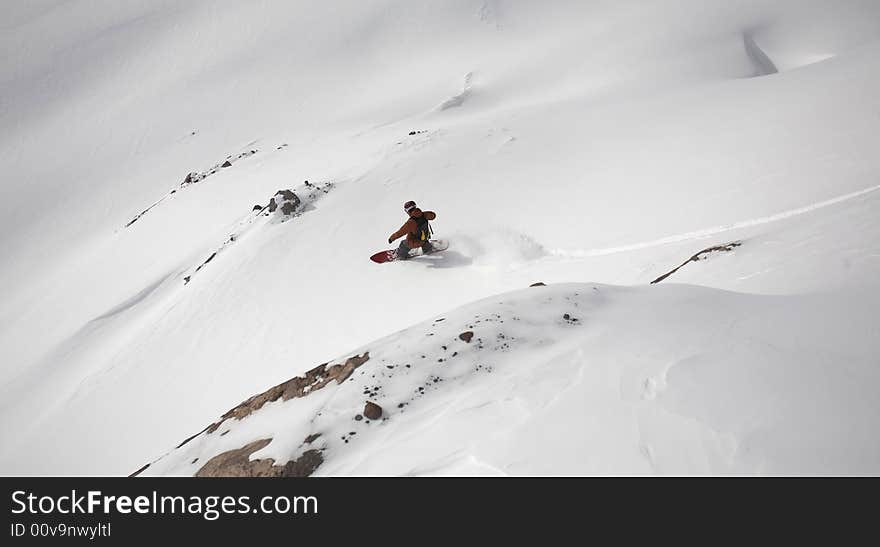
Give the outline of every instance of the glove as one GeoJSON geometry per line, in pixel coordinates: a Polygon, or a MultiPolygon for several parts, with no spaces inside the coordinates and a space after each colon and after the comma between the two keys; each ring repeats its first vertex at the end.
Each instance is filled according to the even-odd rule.
{"type": "Polygon", "coordinates": [[[389,237],[388,239],[388,243],[391,244],[393,243],[393,238],[389,237]]]}

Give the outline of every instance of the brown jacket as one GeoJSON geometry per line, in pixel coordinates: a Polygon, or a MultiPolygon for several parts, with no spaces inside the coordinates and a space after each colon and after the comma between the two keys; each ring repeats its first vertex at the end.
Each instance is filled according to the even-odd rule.
{"type": "Polygon", "coordinates": [[[400,229],[390,236],[389,240],[393,241],[405,235],[407,236],[406,242],[408,247],[412,249],[423,246],[424,242],[420,240],[419,235],[415,233],[418,227],[418,223],[413,219],[422,215],[428,220],[434,220],[436,217],[436,213],[432,211],[422,211],[417,208],[410,212],[411,218],[405,222],[400,229]]]}

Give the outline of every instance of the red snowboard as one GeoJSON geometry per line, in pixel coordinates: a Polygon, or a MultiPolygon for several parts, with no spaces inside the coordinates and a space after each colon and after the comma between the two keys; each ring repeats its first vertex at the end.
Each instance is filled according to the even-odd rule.
{"type": "MultiPolygon", "coordinates": [[[[371,260],[377,263],[383,263],[397,260],[397,249],[381,251],[370,257],[371,260]]],[[[446,250],[448,247],[448,241],[444,240],[432,240],[430,242],[434,249],[430,254],[446,250]]],[[[417,248],[410,252],[409,258],[420,256],[423,254],[421,248],[417,248]]]]}

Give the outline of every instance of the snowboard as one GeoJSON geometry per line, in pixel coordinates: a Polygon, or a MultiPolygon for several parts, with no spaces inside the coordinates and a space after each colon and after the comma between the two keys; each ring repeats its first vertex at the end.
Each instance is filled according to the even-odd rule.
{"type": "MultiPolygon", "coordinates": [[[[398,260],[397,253],[397,248],[389,250],[381,251],[371,256],[370,259],[377,263],[383,263],[398,260]]],[[[434,249],[430,254],[443,251],[448,248],[448,240],[431,239],[430,242],[434,249]]],[[[421,248],[418,248],[411,251],[409,255],[409,259],[424,255],[421,248]]]]}

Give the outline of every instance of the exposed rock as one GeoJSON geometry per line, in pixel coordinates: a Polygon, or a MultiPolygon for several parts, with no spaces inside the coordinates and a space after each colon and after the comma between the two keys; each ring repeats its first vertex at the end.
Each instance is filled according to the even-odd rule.
{"type": "Polygon", "coordinates": [[[269,444],[272,439],[262,439],[253,442],[241,448],[222,453],[212,458],[201,468],[196,472],[195,477],[306,477],[312,474],[323,462],[323,457],[318,450],[311,449],[302,454],[299,458],[290,461],[283,465],[275,465],[273,458],[250,460],[250,455],[269,444]]]}
{"type": "MultiPolygon", "coordinates": [[[[251,397],[223,415],[220,420],[210,425],[200,432],[188,438],[178,445],[179,448],[202,433],[212,434],[229,418],[242,419],[266,404],[280,399],[284,401],[305,396],[326,386],[333,380],[341,384],[350,377],[355,370],[369,360],[369,351],[362,355],[355,355],[338,364],[325,363],[310,370],[300,377],[295,377],[260,394],[251,397]]],[[[298,459],[281,466],[275,466],[273,459],[249,461],[250,455],[268,444],[272,439],[264,439],[247,445],[239,449],[226,452],[211,459],[197,472],[196,476],[308,476],[323,462],[323,458],[319,452],[314,450],[307,451],[298,459]]],[[[319,437],[321,433],[308,435],[304,442],[309,444],[319,437]]],[[[130,476],[136,476],[151,465],[147,464],[130,476]]]]}
{"type": "Polygon", "coordinates": [[[325,363],[308,371],[304,376],[295,377],[260,394],[253,396],[223,415],[220,420],[207,428],[206,432],[211,433],[217,430],[224,421],[231,418],[242,419],[260,408],[267,403],[280,399],[284,401],[305,396],[324,387],[334,380],[339,384],[343,383],[353,372],[357,368],[369,360],[369,352],[365,352],[362,356],[352,356],[343,363],[329,366],[325,363]]]}
{"type": "Polygon", "coordinates": [[[368,401],[365,406],[363,414],[370,420],[377,420],[382,417],[383,410],[380,406],[374,403],[368,401]]]}
{"type": "Polygon", "coordinates": [[[538,282],[531,284],[530,287],[546,286],[545,283],[541,282],[538,282]]]}
{"type": "Polygon", "coordinates": [[[281,476],[286,477],[308,477],[324,462],[323,457],[320,451],[312,449],[305,452],[298,458],[287,463],[284,467],[281,476]]]}
{"type": "Polygon", "coordinates": [[[221,168],[227,168],[232,166],[232,160],[238,160],[253,155],[259,151],[255,149],[251,149],[235,156],[229,155],[225,161],[221,164],[216,164],[209,169],[199,172],[189,172],[180,184],[178,188],[173,189],[164,197],[139,214],[125,225],[126,228],[130,226],[151,209],[163,201],[170,196],[174,195],[178,190],[201,181],[217,172],[221,168]]]}
{"type": "MultiPolygon", "coordinates": [[[[189,437],[180,443],[176,448],[178,449],[180,448],[199,435],[207,430],[209,426],[195,434],[189,437]]],[[[190,277],[185,277],[186,281],[188,281],[190,277]]]]}
{"type": "Polygon", "coordinates": [[[269,444],[272,439],[262,439],[248,444],[241,448],[222,453],[212,458],[196,472],[195,477],[255,477],[280,476],[284,467],[275,467],[273,459],[264,459],[250,460],[250,455],[269,444]]]}
{"type": "Polygon", "coordinates": [[[298,199],[294,192],[288,189],[286,190],[279,190],[275,195],[276,197],[280,195],[284,200],[296,200],[298,199]]]}
{"type": "Polygon", "coordinates": [[[468,331],[461,333],[459,336],[460,339],[468,343],[470,343],[471,339],[473,338],[474,334],[472,331],[468,331]]]}
{"type": "Polygon", "coordinates": [[[135,477],[141,473],[145,470],[151,465],[148,463],[133,473],[128,476],[131,477],[135,477]]]}
{"type": "Polygon", "coordinates": [[[255,203],[252,210],[255,211],[260,210],[264,207],[262,205],[256,204],[255,203]]]}
{"type": "MultiPolygon", "coordinates": [[[[197,267],[194,273],[196,273],[201,270],[204,266],[211,262],[217,255],[217,251],[215,251],[201,264],[197,267]]],[[[186,279],[185,277],[185,282],[186,284],[189,280],[190,275],[189,277],[188,275],[186,279]]]]}
{"type": "Polygon", "coordinates": [[[703,256],[715,252],[730,252],[742,245],[742,241],[735,241],[727,244],[711,247],[701,250],[677,267],[663,275],[651,281],[651,284],[655,284],[660,282],[675,273],[684,266],[689,263],[698,261],[707,257],[703,256]]]}
{"type": "Polygon", "coordinates": [[[294,213],[301,203],[300,198],[295,193],[288,189],[286,190],[279,190],[272,198],[268,206],[269,212],[275,212],[280,206],[282,214],[289,216],[294,213]]]}

